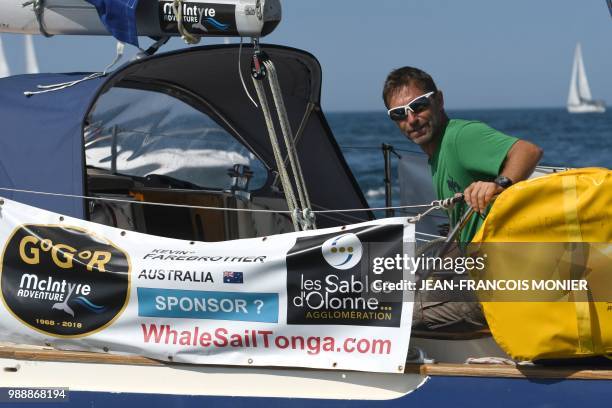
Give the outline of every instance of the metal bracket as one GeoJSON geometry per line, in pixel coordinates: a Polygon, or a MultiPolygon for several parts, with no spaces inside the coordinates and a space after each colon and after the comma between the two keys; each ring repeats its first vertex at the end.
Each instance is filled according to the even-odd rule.
{"type": "Polygon", "coordinates": [[[264,64],[265,61],[269,60],[269,58],[265,52],[258,50],[256,50],[253,55],[251,63],[251,73],[253,78],[261,81],[267,77],[267,72],[266,68],[264,64]]]}
{"type": "Polygon", "coordinates": [[[45,4],[44,6],[44,0],[29,0],[22,4],[22,7],[26,7],[31,5],[36,17],[37,21],[39,25],[39,29],[42,35],[46,37],[50,37],[54,36],[47,32],[43,21],[45,4]]]}

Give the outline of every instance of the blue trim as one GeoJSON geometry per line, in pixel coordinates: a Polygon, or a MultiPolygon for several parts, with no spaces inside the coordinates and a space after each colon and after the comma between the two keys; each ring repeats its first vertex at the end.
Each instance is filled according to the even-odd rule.
{"type": "MultiPolygon", "coordinates": [[[[558,407],[584,407],[606,406],[612,393],[612,382],[604,380],[537,380],[494,378],[451,377],[433,377],[417,391],[397,399],[380,401],[350,400],[324,400],[288,398],[220,397],[122,393],[70,392],[70,403],[48,403],[43,406],[62,408],[71,407],[128,407],[167,408],[176,407],[187,408],[191,407],[274,408],[300,408],[304,407],[331,408],[345,408],[444,407],[460,408],[465,407],[475,408],[558,407]]],[[[25,408],[33,404],[19,404],[25,408]]]]}
{"type": "MultiPolygon", "coordinates": [[[[138,287],[137,291],[138,301],[138,316],[155,317],[205,319],[237,321],[278,323],[279,293],[231,292],[223,292],[152,288],[138,287]],[[258,306],[257,301],[262,302],[258,306]]],[[[162,330],[158,334],[163,337],[162,330]]],[[[160,325],[160,330],[165,325],[160,325]]],[[[153,331],[157,332],[157,328],[153,331]]]]}
{"type": "Polygon", "coordinates": [[[231,25],[222,23],[211,17],[207,18],[204,20],[215,28],[221,31],[226,31],[231,27],[229,26],[231,25]]]}

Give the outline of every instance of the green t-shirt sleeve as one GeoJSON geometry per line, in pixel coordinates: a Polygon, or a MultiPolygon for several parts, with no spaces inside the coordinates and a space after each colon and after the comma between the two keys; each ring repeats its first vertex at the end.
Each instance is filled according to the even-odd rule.
{"type": "Polygon", "coordinates": [[[457,133],[455,141],[455,146],[458,159],[463,167],[472,173],[478,173],[494,177],[497,176],[509,150],[519,139],[500,132],[481,122],[468,122],[457,133]]]}

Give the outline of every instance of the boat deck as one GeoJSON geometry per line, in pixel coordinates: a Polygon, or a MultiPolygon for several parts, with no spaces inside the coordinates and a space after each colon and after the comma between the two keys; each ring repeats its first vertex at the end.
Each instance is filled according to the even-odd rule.
{"type": "MultiPolygon", "coordinates": [[[[520,365],[516,366],[488,364],[460,364],[437,363],[433,364],[408,364],[405,369],[406,374],[419,374],[425,376],[451,376],[501,378],[558,379],[603,380],[612,380],[612,370],[607,367],[585,367],[573,366],[569,367],[520,365]]],[[[175,364],[138,356],[131,356],[75,351],[64,351],[34,347],[22,346],[0,346],[0,358],[27,361],[43,361],[104,364],[142,366],[166,366],[175,364]]]]}

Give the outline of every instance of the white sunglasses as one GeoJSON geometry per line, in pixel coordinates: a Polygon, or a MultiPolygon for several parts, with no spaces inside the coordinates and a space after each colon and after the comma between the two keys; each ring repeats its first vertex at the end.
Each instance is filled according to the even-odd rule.
{"type": "Polygon", "coordinates": [[[430,98],[436,91],[432,91],[422,95],[415,98],[407,104],[402,106],[396,107],[388,110],[388,115],[392,120],[397,121],[404,120],[408,115],[409,111],[417,114],[423,111],[428,108],[431,104],[430,98]]]}

